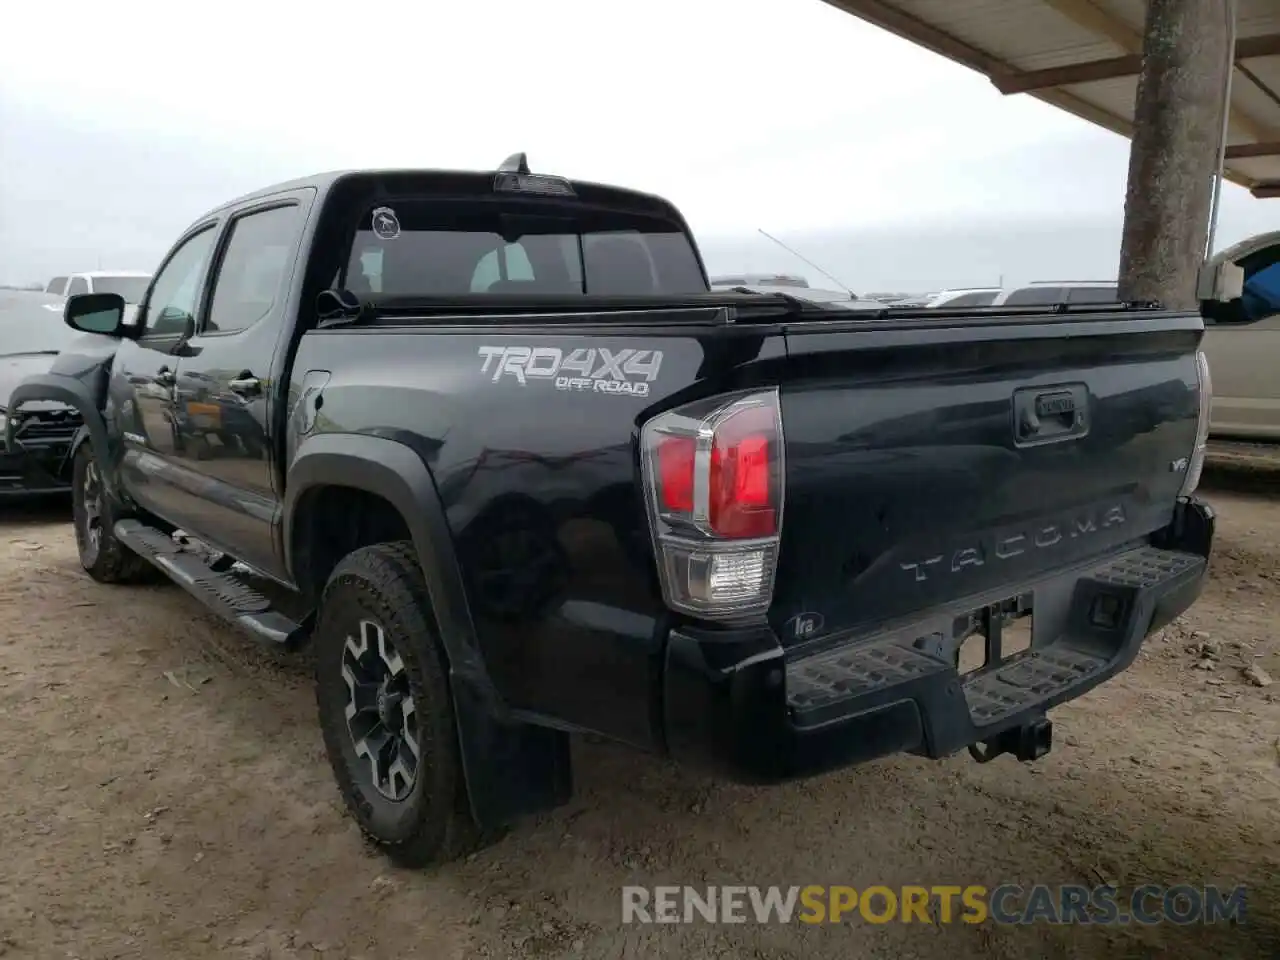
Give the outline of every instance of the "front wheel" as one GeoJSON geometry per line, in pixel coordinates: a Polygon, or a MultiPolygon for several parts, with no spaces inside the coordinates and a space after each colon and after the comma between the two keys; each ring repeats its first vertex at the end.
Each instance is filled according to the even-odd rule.
{"type": "Polygon", "coordinates": [[[155,570],[147,561],[130,550],[116,538],[113,528],[115,520],[114,511],[103,482],[100,465],[95,457],[90,443],[86,442],[78,448],[73,463],[72,496],[74,530],[81,564],[94,580],[104,583],[131,583],[154,579],[155,570]]]}
{"type": "Polygon", "coordinates": [[[361,548],[340,561],[325,587],[313,636],[319,717],[328,757],[346,805],[364,833],[400,864],[417,868],[457,857],[476,837],[466,795],[444,659],[428,619],[429,600],[418,561],[410,543],[390,543],[361,548]]]}

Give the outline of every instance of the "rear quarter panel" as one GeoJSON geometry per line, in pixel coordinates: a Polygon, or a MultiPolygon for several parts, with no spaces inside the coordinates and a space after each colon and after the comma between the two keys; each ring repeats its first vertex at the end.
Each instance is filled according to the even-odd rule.
{"type": "Polygon", "coordinates": [[[397,327],[316,331],[303,336],[294,366],[290,404],[296,411],[303,383],[321,383],[322,405],[310,423],[290,422],[287,463],[310,433],[334,432],[379,435],[415,448],[432,472],[447,515],[479,644],[492,678],[509,705],[643,746],[657,746],[656,717],[649,716],[658,677],[662,606],[654,575],[647,519],[639,494],[635,433],[650,413],[681,398],[751,383],[783,355],[782,339],[748,333],[732,341],[687,327],[622,329],[615,327],[591,329],[397,327]],[[634,392],[607,392],[563,380],[591,379],[560,365],[572,357],[604,371],[612,357],[634,392]]]}

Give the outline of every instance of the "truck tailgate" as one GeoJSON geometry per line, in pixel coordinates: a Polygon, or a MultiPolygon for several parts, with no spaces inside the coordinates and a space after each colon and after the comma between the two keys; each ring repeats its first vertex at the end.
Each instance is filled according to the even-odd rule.
{"type": "Polygon", "coordinates": [[[787,327],[788,364],[780,389],[786,463],[785,513],[771,622],[787,644],[838,631],[868,629],[905,616],[997,600],[1043,575],[1086,562],[1143,539],[1168,524],[1196,441],[1198,394],[1196,351],[1204,328],[1198,316],[1160,313],[1132,316],[1114,312],[1075,317],[974,318],[890,324],[799,324],[787,327]]]}

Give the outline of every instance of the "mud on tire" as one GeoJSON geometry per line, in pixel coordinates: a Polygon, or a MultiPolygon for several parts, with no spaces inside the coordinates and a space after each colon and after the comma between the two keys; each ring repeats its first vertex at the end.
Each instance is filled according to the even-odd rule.
{"type": "Polygon", "coordinates": [[[317,705],[327,754],[344,801],[365,835],[403,866],[421,867],[454,859],[472,846],[478,837],[467,802],[445,660],[428,618],[430,604],[421,570],[411,544],[402,542],[373,545],[352,552],[337,565],[325,587],[313,636],[317,705]]]}

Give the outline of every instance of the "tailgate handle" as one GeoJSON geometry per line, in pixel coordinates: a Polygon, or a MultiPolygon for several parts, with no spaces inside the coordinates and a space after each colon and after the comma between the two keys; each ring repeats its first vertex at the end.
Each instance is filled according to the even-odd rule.
{"type": "Polygon", "coordinates": [[[1083,436],[1088,432],[1087,406],[1088,402],[1087,388],[1081,383],[1047,389],[1041,388],[1024,388],[1014,393],[1015,441],[1019,446],[1023,446],[1065,441],[1083,436]]]}

